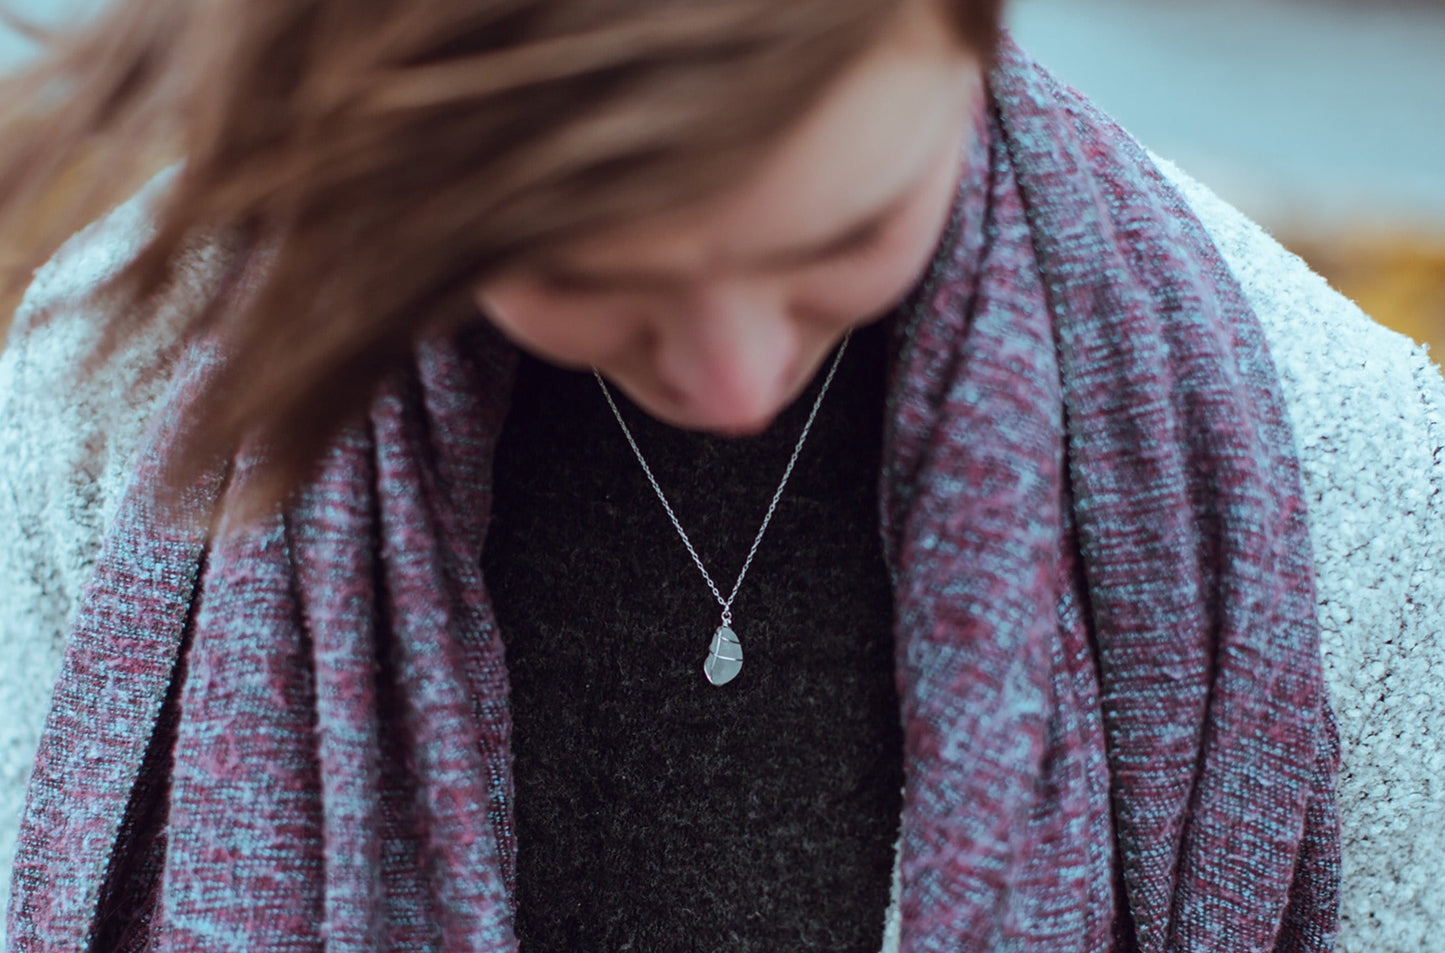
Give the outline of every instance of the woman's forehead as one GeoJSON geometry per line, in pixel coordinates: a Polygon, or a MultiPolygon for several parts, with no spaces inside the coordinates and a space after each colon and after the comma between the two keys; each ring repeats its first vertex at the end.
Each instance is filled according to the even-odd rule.
{"type": "Polygon", "coordinates": [[[685,209],[622,226],[559,251],[561,258],[596,269],[622,268],[645,262],[649,268],[691,270],[741,266],[797,255],[828,244],[906,199],[911,186],[925,176],[939,150],[953,143],[961,117],[968,116],[983,87],[978,62],[950,39],[940,25],[905,24],[854,65],[742,183],[716,197],[685,209]]]}

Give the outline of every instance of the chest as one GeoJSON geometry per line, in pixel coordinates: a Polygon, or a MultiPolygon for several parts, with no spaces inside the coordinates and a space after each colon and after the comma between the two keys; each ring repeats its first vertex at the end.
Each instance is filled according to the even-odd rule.
{"type": "MultiPolygon", "coordinates": [[[[887,901],[902,779],[901,738],[893,679],[892,601],[877,532],[877,485],[883,397],[881,335],[862,334],[849,349],[733,605],[733,621],[746,657],[740,676],[724,686],[709,685],[701,670],[721,609],[658,500],[591,376],[524,363],[496,463],[494,511],[483,566],[506,644],[512,691],[518,846],[519,933],[525,949],[694,950],[727,939],[728,949],[805,948],[876,951],[887,901]]],[[[725,597],[732,589],[820,384],[818,380],[765,434],[730,441],[666,428],[620,399],[619,406],[685,531],[725,597]]]]}

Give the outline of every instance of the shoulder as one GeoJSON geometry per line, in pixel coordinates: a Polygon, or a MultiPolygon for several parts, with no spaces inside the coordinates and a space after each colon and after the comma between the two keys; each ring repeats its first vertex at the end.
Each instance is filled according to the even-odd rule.
{"type": "Polygon", "coordinates": [[[206,251],[197,248],[195,261],[186,261],[177,282],[158,299],[156,317],[95,368],[84,367],[112,315],[96,290],[135,257],[153,233],[149,211],[169,180],[163,175],[119,208],[73,237],[37,272],[15,316],[7,345],[0,357],[0,505],[12,519],[0,523],[5,545],[0,545],[0,559],[13,558],[17,547],[34,556],[43,545],[51,577],[42,588],[61,599],[71,599],[89,570],[103,525],[113,511],[153,405],[164,391],[175,342],[190,299],[199,293],[206,251]]]}
{"type": "MultiPolygon", "coordinates": [[[[89,373],[82,366],[101,336],[108,312],[94,291],[135,256],[152,234],[150,208],[168,181],[162,176],[124,205],[72,238],[35,276],[17,312],[0,363],[0,873],[8,868],[25,785],[76,602],[98,555],[106,526],[117,506],[151,412],[163,394],[181,320],[201,293],[214,253],[199,248],[158,303],[157,319],[89,373]]],[[[0,874],[0,895],[8,885],[8,877],[0,874]]]]}
{"type": "Polygon", "coordinates": [[[1445,378],[1422,347],[1372,321],[1254,223],[1165,161],[1158,164],[1190,202],[1251,301],[1263,325],[1291,415],[1309,505],[1326,673],[1345,751],[1340,787],[1345,843],[1342,951],[1445,949],[1437,932],[1445,918],[1445,803],[1437,782],[1445,769],[1445,578],[1445,378]]]}

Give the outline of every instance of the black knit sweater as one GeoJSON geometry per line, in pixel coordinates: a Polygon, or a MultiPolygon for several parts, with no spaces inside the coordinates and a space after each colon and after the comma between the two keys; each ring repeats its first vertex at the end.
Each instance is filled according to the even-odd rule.
{"type": "MultiPolygon", "coordinates": [[[[902,782],[901,733],[892,672],[891,598],[877,531],[877,491],[884,396],[885,334],[881,324],[856,332],[733,609],[746,660],[738,679],[720,688],[707,683],[701,669],[720,611],[669,522],[591,377],[524,358],[496,462],[494,512],[483,564],[505,641],[512,684],[518,848],[518,934],[525,953],[814,950],[878,953],[883,931],[902,782]]],[[[620,408],[701,557],[724,592],[731,588],[819,386],[822,375],[763,435],[739,440],[688,433],[655,422],[618,394],[620,408]]]]}

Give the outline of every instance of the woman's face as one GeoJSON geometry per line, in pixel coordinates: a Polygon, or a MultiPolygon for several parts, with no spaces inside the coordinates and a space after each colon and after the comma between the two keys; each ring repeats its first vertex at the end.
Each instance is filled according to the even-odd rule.
{"type": "Polygon", "coordinates": [[[578,369],[593,366],[655,418],[680,427],[736,436],[759,432],[800,393],[847,329],[878,319],[905,296],[925,270],[948,217],[964,146],[983,84],[977,61],[954,42],[932,3],[911,3],[894,30],[854,67],[741,186],[706,203],[581,242],[500,274],[476,290],[480,308],[511,341],[546,361],[578,369]]]}

